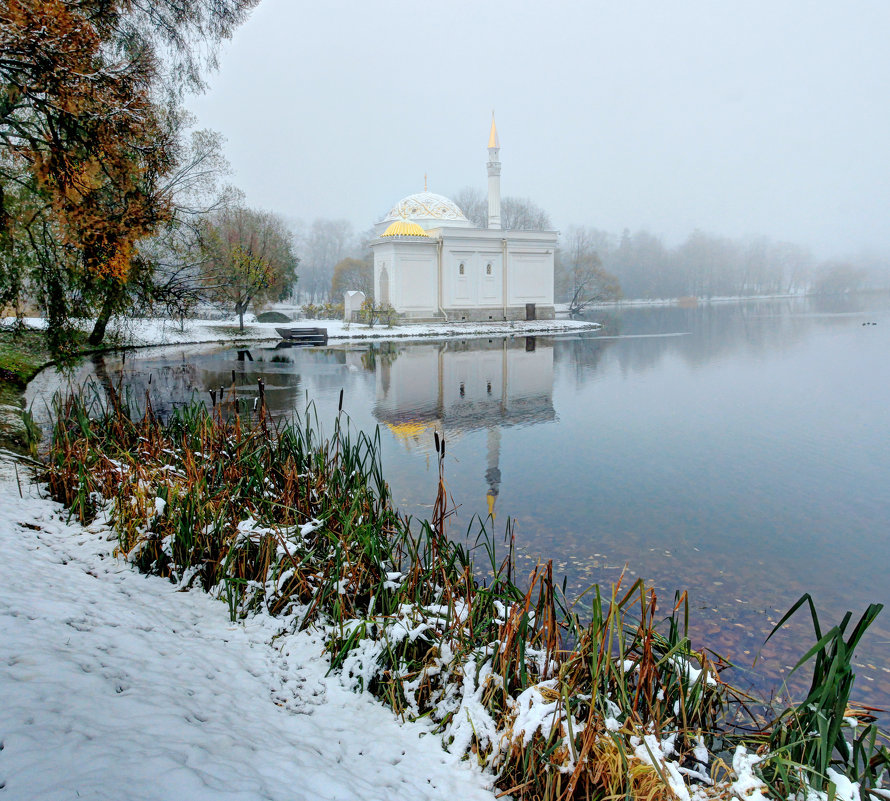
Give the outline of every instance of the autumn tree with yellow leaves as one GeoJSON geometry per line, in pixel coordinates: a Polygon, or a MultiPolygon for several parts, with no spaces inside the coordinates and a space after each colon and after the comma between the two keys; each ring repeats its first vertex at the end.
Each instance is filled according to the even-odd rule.
{"type": "Polygon", "coordinates": [[[292,235],[284,221],[274,214],[241,206],[233,206],[222,210],[206,220],[204,240],[207,254],[203,267],[204,283],[208,296],[224,307],[232,309],[238,316],[240,331],[244,331],[244,316],[252,305],[276,299],[289,292],[296,279],[296,271],[299,260],[294,254],[292,235]]]}
{"type": "Polygon", "coordinates": [[[96,319],[89,342],[100,344],[111,316],[126,306],[130,284],[151,266],[140,259],[138,242],[175,218],[176,202],[169,180],[182,161],[187,120],[180,103],[185,89],[200,89],[202,70],[213,65],[214,45],[231,34],[258,0],[1,0],[0,5],[0,262],[0,296],[9,294],[14,278],[22,286],[21,268],[28,269],[32,291],[47,316],[52,345],[60,349],[70,316],[87,312],[96,319]]]}

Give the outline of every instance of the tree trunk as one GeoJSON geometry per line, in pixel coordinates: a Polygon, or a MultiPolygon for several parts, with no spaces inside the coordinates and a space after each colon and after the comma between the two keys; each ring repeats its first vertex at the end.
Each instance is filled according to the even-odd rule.
{"type": "Polygon", "coordinates": [[[107,326],[114,311],[118,297],[119,289],[116,287],[110,287],[106,292],[101,309],[95,323],[92,331],[88,338],[88,343],[93,347],[97,347],[102,344],[105,336],[107,326]]]}
{"type": "Polygon", "coordinates": [[[64,290],[59,277],[52,268],[45,271],[46,291],[46,302],[48,329],[48,339],[50,348],[54,355],[60,354],[67,349],[68,319],[64,290]]]}

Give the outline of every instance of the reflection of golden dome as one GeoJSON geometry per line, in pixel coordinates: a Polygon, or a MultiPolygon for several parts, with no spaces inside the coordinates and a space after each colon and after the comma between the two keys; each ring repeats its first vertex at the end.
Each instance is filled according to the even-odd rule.
{"type": "Polygon", "coordinates": [[[402,219],[391,223],[381,236],[386,237],[400,236],[421,237],[429,238],[429,234],[417,223],[402,219]]]}
{"type": "Polygon", "coordinates": [[[402,440],[412,439],[416,439],[426,432],[435,430],[436,426],[432,423],[414,422],[411,421],[397,424],[391,423],[386,424],[396,437],[402,440]]]}

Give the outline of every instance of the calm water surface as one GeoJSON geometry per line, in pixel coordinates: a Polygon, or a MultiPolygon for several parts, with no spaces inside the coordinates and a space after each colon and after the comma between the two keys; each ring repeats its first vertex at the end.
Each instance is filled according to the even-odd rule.
{"type": "MultiPolygon", "coordinates": [[[[738,663],[737,680],[772,689],[812,640],[804,620],[772,639],[755,671],[750,666],[772,625],[803,592],[810,592],[831,623],[848,608],[858,615],[869,602],[890,603],[890,300],[873,296],[840,301],[786,300],[681,308],[630,308],[607,315],[603,331],[566,337],[340,345],[323,349],[251,347],[254,362],[238,360],[236,350],[218,347],[145,351],[125,357],[97,357],[89,368],[104,377],[122,374],[140,392],[151,374],[156,403],[171,405],[212,387],[231,387],[233,370],[242,395],[255,396],[257,378],[264,378],[273,411],[288,415],[311,399],[329,430],[342,387],[345,407],[357,428],[381,428],[384,467],[397,501],[407,513],[428,515],[436,484],[433,431],[444,432],[447,443],[446,479],[459,509],[450,531],[462,535],[473,516],[494,512],[499,530],[512,518],[523,565],[551,558],[575,597],[593,582],[613,583],[624,570],[653,584],[666,610],[678,588],[690,591],[695,639],[738,663]]],[[[885,610],[861,649],[856,696],[875,704],[890,706],[890,610],[885,610]]]]}

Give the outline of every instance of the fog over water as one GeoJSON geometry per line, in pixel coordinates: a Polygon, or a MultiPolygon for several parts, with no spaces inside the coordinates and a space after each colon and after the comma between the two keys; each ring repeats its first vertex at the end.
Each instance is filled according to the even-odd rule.
{"type": "Polygon", "coordinates": [[[398,198],[421,189],[427,172],[431,190],[450,196],[466,186],[485,187],[485,142],[492,107],[501,133],[504,195],[529,197],[549,212],[557,228],[581,223],[610,231],[645,228],[675,243],[697,228],[732,237],[760,234],[812,246],[822,258],[869,250],[890,251],[890,165],[885,144],[890,140],[890,48],[890,4],[880,1],[839,3],[822,0],[738,3],[689,0],[677,3],[469,3],[426,4],[338,2],[307,4],[283,0],[264,0],[224,51],[209,92],[191,103],[200,126],[220,130],[228,137],[227,154],[249,202],[296,218],[345,217],[361,231],[382,215],[398,198]]]}

